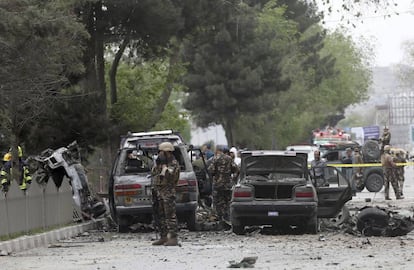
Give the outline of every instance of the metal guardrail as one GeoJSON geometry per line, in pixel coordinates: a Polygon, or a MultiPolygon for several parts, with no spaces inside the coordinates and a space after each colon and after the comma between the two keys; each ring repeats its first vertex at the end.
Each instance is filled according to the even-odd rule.
{"type": "Polygon", "coordinates": [[[12,182],[7,193],[0,192],[0,236],[9,236],[21,233],[28,233],[34,230],[45,229],[56,226],[68,224],[73,221],[73,212],[74,206],[71,188],[68,181],[63,181],[62,185],[58,190],[51,178],[46,185],[40,185],[34,182],[29,187],[26,191],[21,191],[16,182],[12,182]]]}

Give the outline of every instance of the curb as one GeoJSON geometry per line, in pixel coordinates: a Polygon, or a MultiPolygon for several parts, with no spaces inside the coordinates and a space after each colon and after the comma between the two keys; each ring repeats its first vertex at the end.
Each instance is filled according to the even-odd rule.
{"type": "Polygon", "coordinates": [[[96,221],[91,221],[77,225],[62,228],[35,235],[27,235],[11,240],[4,241],[0,242],[0,254],[9,254],[14,252],[18,252],[39,247],[46,246],[56,241],[76,236],[88,230],[95,229],[100,220],[94,220],[96,221]]]}

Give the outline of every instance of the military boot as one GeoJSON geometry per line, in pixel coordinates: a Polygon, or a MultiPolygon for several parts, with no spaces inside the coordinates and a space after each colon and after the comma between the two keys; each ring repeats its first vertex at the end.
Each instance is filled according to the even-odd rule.
{"type": "Polygon", "coordinates": [[[161,237],[161,238],[153,242],[152,245],[161,245],[165,244],[168,240],[168,238],[166,237],[161,237]]]}
{"type": "Polygon", "coordinates": [[[167,240],[164,244],[164,246],[176,246],[178,245],[178,241],[177,237],[171,237],[173,238],[168,238],[168,242],[167,240]]]}

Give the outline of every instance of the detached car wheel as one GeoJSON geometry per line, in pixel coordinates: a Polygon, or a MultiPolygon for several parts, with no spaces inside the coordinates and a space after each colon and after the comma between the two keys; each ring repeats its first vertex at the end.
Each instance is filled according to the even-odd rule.
{"type": "Polygon", "coordinates": [[[363,209],[358,215],[357,218],[357,228],[359,232],[366,236],[381,236],[387,227],[389,218],[388,214],[384,211],[378,208],[372,207],[363,209]]]}
{"type": "Polygon", "coordinates": [[[380,174],[376,173],[371,173],[367,178],[365,182],[365,185],[368,191],[373,192],[379,192],[382,188],[384,183],[384,179],[383,178],[380,174]]]}

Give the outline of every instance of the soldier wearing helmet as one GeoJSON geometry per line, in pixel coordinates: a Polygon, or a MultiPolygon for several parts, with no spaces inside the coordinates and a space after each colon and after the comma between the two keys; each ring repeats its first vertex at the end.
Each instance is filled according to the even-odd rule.
{"type": "Polygon", "coordinates": [[[385,152],[384,151],[384,146],[389,145],[390,145],[391,137],[391,133],[389,131],[388,127],[385,126],[383,130],[383,133],[379,140],[381,143],[381,153],[385,152]]]}
{"type": "Polygon", "coordinates": [[[389,188],[391,182],[392,187],[393,187],[396,199],[403,199],[403,198],[400,193],[398,181],[395,176],[396,174],[397,166],[393,160],[393,158],[390,153],[391,149],[391,145],[385,145],[384,148],[384,152],[382,156],[381,155],[381,160],[384,176],[385,184],[384,182],[385,188],[384,192],[385,194],[385,200],[391,200],[389,194],[389,188]]]}
{"type": "Polygon", "coordinates": [[[232,187],[236,182],[239,175],[239,169],[232,159],[229,155],[225,154],[225,151],[228,151],[226,146],[216,145],[216,152],[212,162],[209,166],[208,170],[213,177],[213,202],[219,221],[224,225],[229,223],[230,210],[231,192],[232,187]]]}
{"type": "Polygon", "coordinates": [[[0,172],[0,181],[3,191],[3,192],[7,192],[11,183],[12,177],[12,171],[13,167],[18,168],[19,170],[19,179],[18,177],[19,185],[20,190],[26,190],[28,184],[31,184],[32,178],[29,171],[27,163],[23,158],[23,153],[22,149],[19,145],[17,148],[18,159],[13,161],[12,148],[9,149],[9,152],[4,155],[3,160],[4,164],[0,172]]]}
{"type": "Polygon", "coordinates": [[[153,181],[153,198],[156,202],[153,208],[154,215],[158,222],[158,229],[161,235],[160,239],[152,243],[154,245],[177,246],[178,244],[177,234],[178,230],[176,212],[176,205],[175,198],[176,192],[175,188],[179,180],[180,168],[179,164],[174,155],[174,146],[169,142],[163,142],[158,146],[159,151],[157,160],[152,170],[153,181]]]}

